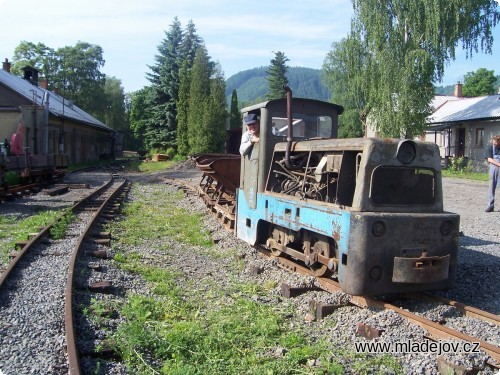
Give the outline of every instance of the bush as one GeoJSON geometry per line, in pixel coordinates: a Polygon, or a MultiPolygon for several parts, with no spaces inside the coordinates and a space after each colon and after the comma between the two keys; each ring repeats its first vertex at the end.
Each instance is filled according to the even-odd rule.
{"type": "Polygon", "coordinates": [[[17,172],[9,171],[10,172],[6,172],[5,177],[6,183],[11,186],[14,185],[20,184],[21,182],[21,178],[17,172]]]}
{"type": "Polygon", "coordinates": [[[174,158],[176,154],[176,152],[174,148],[168,148],[166,152],[166,154],[169,160],[175,159],[174,158]]]}
{"type": "Polygon", "coordinates": [[[455,158],[457,157],[450,157],[450,163],[448,168],[452,173],[457,174],[466,174],[471,172],[472,171],[472,167],[471,162],[468,158],[461,157],[455,158]]]}

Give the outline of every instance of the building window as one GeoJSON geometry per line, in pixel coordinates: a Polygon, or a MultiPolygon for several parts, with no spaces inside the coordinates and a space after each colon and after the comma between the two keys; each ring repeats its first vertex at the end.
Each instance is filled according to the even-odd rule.
{"type": "Polygon", "coordinates": [[[484,129],[480,128],[479,128],[477,129],[476,130],[476,145],[475,143],[476,148],[483,148],[484,144],[483,140],[484,138],[484,129]]]}

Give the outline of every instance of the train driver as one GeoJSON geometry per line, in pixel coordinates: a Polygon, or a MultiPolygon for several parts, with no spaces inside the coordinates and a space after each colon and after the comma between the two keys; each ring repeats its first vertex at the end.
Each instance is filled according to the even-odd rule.
{"type": "Polygon", "coordinates": [[[254,144],[259,142],[260,128],[260,120],[256,113],[250,113],[244,117],[244,121],[247,127],[247,131],[243,133],[240,146],[239,151],[242,156],[246,155],[251,151],[254,144]]]}

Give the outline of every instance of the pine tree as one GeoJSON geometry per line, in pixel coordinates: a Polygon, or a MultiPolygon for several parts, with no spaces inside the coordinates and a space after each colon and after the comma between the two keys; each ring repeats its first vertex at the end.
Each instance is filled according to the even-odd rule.
{"type": "Polygon", "coordinates": [[[191,82],[189,96],[188,127],[188,139],[190,150],[190,154],[193,154],[207,151],[207,145],[212,134],[209,134],[209,115],[208,115],[210,91],[210,81],[211,71],[208,54],[204,45],[200,45],[196,51],[194,62],[191,73],[191,82]]]}
{"type": "Polygon", "coordinates": [[[177,133],[177,147],[178,153],[182,156],[187,156],[190,154],[190,150],[188,136],[188,122],[189,102],[189,98],[191,79],[191,73],[188,60],[185,60],[180,71],[180,76],[179,99],[177,103],[178,118],[177,133]]]}
{"type": "Polygon", "coordinates": [[[267,70],[268,75],[267,79],[269,83],[269,87],[270,91],[266,98],[269,99],[275,99],[284,98],[286,95],[284,88],[288,83],[286,76],[287,69],[286,62],[290,60],[288,59],[283,52],[279,51],[275,53],[275,58],[271,60],[271,64],[268,71],[267,70]]]}
{"type": "Polygon", "coordinates": [[[183,37],[180,48],[180,55],[182,63],[179,75],[179,79],[180,83],[178,96],[177,107],[178,114],[177,119],[178,123],[177,128],[177,139],[178,151],[181,156],[186,156],[192,153],[189,141],[189,109],[190,93],[192,70],[196,53],[196,49],[202,44],[203,40],[196,33],[196,29],[194,23],[190,20],[183,33],[183,37]]]}
{"type": "Polygon", "coordinates": [[[210,84],[210,91],[208,111],[209,111],[208,132],[211,136],[206,146],[206,152],[223,152],[225,147],[226,137],[226,127],[227,117],[225,92],[226,88],[225,80],[221,68],[219,64],[215,64],[210,84]]]}
{"type": "Polygon", "coordinates": [[[236,89],[233,89],[232,94],[231,100],[230,115],[230,123],[229,128],[232,129],[236,129],[241,128],[242,122],[241,114],[238,107],[238,102],[237,93],[236,89]]]}
{"type": "Polygon", "coordinates": [[[176,146],[177,111],[176,104],[178,95],[179,79],[179,71],[181,62],[180,55],[180,48],[182,40],[182,32],[181,25],[176,16],[170,27],[169,31],[165,33],[165,37],[158,47],[159,54],[155,56],[156,65],[150,67],[152,72],[147,75],[155,91],[154,107],[152,117],[147,125],[146,141],[150,148],[164,148],[176,146]]]}
{"type": "Polygon", "coordinates": [[[187,25],[184,31],[183,36],[182,42],[180,48],[180,53],[182,61],[188,61],[188,68],[190,69],[193,65],[196,53],[198,47],[203,44],[203,39],[197,35],[196,28],[192,20],[190,20],[187,25]]]}

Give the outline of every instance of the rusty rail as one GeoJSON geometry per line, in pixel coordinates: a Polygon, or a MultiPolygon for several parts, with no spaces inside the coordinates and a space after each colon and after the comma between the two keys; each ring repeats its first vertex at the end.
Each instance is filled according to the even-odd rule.
{"type": "MultiPolygon", "coordinates": [[[[68,356],[69,374],[76,375],[81,374],[78,351],[76,344],[73,320],[73,282],[75,271],[75,266],[77,258],[84,241],[89,234],[96,221],[101,217],[101,215],[108,205],[122,190],[129,183],[125,179],[114,191],[109,197],[102,202],[94,215],[93,219],[88,224],[79,238],[71,257],[67,276],[65,300],[65,320],[66,340],[68,356]]],[[[113,178],[109,182],[100,189],[99,193],[101,193],[110,187],[113,182],[113,178]]],[[[84,203],[80,203],[78,207],[82,207],[84,203]]],[[[97,192],[92,195],[95,196],[97,192]]]]}

